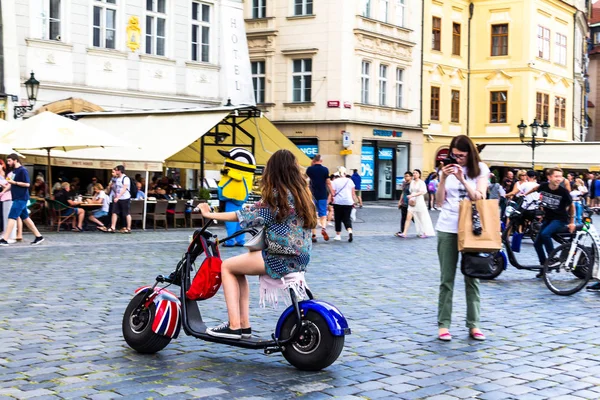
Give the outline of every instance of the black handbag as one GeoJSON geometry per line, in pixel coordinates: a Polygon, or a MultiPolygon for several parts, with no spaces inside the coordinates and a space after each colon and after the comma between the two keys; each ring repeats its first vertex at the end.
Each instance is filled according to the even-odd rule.
{"type": "Polygon", "coordinates": [[[495,278],[495,259],[498,253],[496,252],[489,253],[475,252],[463,252],[461,259],[461,270],[462,274],[468,277],[485,280],[489,280],[495,278]]]}

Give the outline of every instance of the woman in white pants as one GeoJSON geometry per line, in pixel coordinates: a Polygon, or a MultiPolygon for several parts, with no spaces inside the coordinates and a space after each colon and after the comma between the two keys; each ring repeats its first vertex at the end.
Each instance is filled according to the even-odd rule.
{"type": "Polygon", "coordinates": [[[410,185],[410,195],[408,195],[409,207],[403,233],[399,234],[398,237],[406,238],[411,222],[414,217],[417,232],[417,236],[421,238],[426,238],[430,236],[435,236],[435,230],[434,230],[424,197],[427,192],[427,188],[424,182],[421,178],[421,172],[418,168],[413,171],[413,179],[410,185]]]}

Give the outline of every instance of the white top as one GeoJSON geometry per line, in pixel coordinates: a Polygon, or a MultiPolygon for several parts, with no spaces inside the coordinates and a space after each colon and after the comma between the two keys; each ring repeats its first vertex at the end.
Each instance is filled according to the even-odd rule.
{"type": "Polygon", "coordinates": [[[424,194],[427,193],[427,188],[423,180],[418,181],[414,180],[409,185],[411,196],[417,193],[421,193],[420,195],[413,197],[409,199],[409,204],[408,211],[413,212],[420,212],[427,211],[427,207],[424,198],[424,194]],[[410,200],[414,199],[416,202],[414,206],[410,206],[410,200]]]}
{"type": "MultiPolygon", "coordinates": [[[[435,228],[437,231],[449,233],[458,233],[459,204],[462,199],[468,198],[468,193],[466,189],[458,180],[454,175],[449,175],[445,181],[445,198],[440,215],[435,228]]],[[[466,184],[470,186],[473,190],[476,190],[478,179],[484,179],[487,183],[490,171],[485,163],[479,162],[480,173],[477,178],[472,179],[467,176],[467,167],[462,166],[466,184]]]]}
{"type": "Polygon", "coordinates": [[[570,192],[570,194],[573,200],[581,200],[581,196],[589,192],[585,186],[578,186],[578,187],[570,192]]]}
{"type": "MultiPolygon", "coordinates": [[[[532,203],[540,198],[540,192],[533,192],[525,197],[521,208],[528,210],[535,207],[532,207],[532,203]]],[[[533,181],[533,182],[528,181],[519,185],[519,194],[523,195],[539,185],[537,182],[533,181]]]]}
{"type": "Polygon", "coordinates": [[[354,200],[352,194],[352,190],[355,186],[353,182],[350,178],[344,177],[340,177],[333,180],[332,185],[334,190],[333,197],[333,203],[339,205],[354,205],[354,200]]]}
{"type": "Polygon", "coordinates": [[[114,183],[113,190],[114,193],[113,198],[118,196],[124,185],[127,189],[119,199],[120,200],[126,200],[131,198],[131,195],[129,190],[131,183],[131,182],[130,178],[124,175],[121,176],[114,179],[114,183]]]}
{"type": "Polygon", "coordinates": [[[94,198],[94,200],[102,199],[102,204],[101,211],[106,212],[110,211],[109,210],[109,198],[107,194],[106,194],[104,190],[101,190],[94,198]]]}

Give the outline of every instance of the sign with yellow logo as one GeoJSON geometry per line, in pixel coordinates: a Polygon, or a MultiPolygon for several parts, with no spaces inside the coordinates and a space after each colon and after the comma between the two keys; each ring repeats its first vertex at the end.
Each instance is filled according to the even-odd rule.
{"type": "Polygon", "coordinates": [[[130,16],[126,30],[127,36],[127,46],[133,53],[140,48],[141,33],[141,29],[139,25],[139,18],[135,16],[130,16]]]}

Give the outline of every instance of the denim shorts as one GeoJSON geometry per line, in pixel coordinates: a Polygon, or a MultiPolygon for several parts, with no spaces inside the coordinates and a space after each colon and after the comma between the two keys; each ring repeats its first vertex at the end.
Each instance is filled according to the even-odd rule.
{"type": "Polygon", "coordinates": [[[319,217],[323,217],[327,216],[327,210],[328,206],[327,199],[323,199],[321,200],[314,200],[315,205],[317,210],[317,216],[319,217]]]}
{"type": "Polygon", "coordinates": [[[101,218],[107,215],[109,213],[101,210],[97,210],[92,213],[92,214],[96,219],[101,218]]]}
{"type": "Polygon", "coordinates": [[[23,220],[29,218],[29,213],[27,207],[28,200],[13,200],[11,208],[7,219],[12,219],[16,220],[20,217],[23,220]]]}
{"type": "Polygon", "coordinates": [[[78,208],[69,208],[61,212],[61,216],[65,217],[69,216],[73,214],[77,214],[79,210],[78,208]]]}

